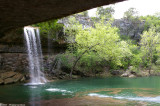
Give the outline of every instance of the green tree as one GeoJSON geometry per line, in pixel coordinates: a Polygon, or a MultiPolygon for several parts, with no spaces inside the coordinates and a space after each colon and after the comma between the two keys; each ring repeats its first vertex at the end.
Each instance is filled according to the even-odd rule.
{"type": "Polygon", "coordinates": [[[124,41],[120,41],[119,35],[118,34],[119,30],[115,27],[112,27],[111,23],[110,21],[105,23],[103,19],[100,23],[96,23],[94,28],[90,27],[90,28],[83,29],[83,27],[81,26],[78,27],[78,32],[75,37],[75,39],[76,43],[75,43],[74,47],[76,47],[77,53],[78,55],[76,60],[75,61],[71,70],[70,76],[72,76],[72,73],[76,66],[76,65],[81,58],[86,54],[91,52],[96,54],[99,58],[99,62],[100,60],[104,60],[112,67],[110,68],[115,68],[118,66],[123,66],[121,62],[122,58],[124,58],[130,55],[132,55],[131,51],[128,48],[128,44],[124,41]]]}
{"type": "Polygon", "coordinates": [[[64,27],[65,32],[64,30],[65,34],[65,40],[69,43],[68,48],[71,52],[74,52],[74,43],[76,43],[75,40],[77,32],[78,34],[79,29],[82,29],[82,25],[80,24],[79,23],[76,19],[75,17],[68,17],[68,21],[64,27]]]}
{"type": "Polygon", "coordinates": [[[32,26],[39,27],[40,28],[40,32],[42,37],[47,38],[49,36],[52,40],[53,38],[57,40],[59,39],[57,33],[59,33],[61,30],[62,32],[63,26],[62,24],[58,24],[57,21],[59,20],[51,20],[49,21],[43,22],[32,25],[32,26]]]}
{"type": "Polygon", "coordinates": [[[149,74],[150,72],[153,61],[153,58],[156,53],[160,51],[157,51],[160,49],[158,49],[160,46],[160,42],[159,44],[160,40],[160,33],[158,33],[157,34],[156,29],[157,28],[153,27],[151,28],[147,31],[146,31],[141,35],[141,39],[140,43],[141,47],[141,51],[143,55],[143,63],[145,63],[149,68],[149,74]]]}
{"type": "Polygon", "coordinates": [[[125,13],[124,11],[124,16],[123,17],[130,20],[130,19],[134,18],[138,16],[138,11],[134,8],[129,8],[125,13]]]}
{"type": "Polygon", "coordinates": [[[153,25],[156,29],[156,31],[160,32],[160,18],[158,14],[155,14],[155,15],[141,16],[141,19],[145,22],[144,26],[144,30],[147,31],[149,30],[149,27],[150,29],[153,25]]]}
{"type": "Polygon", "coordinates": [[[112,14],[113,15],[115,11],[113,7],[109,7],[105,8],[101,7],[98,7],[97,10],[97,16],[100,18],[104,17],[105,19],[108,18],[106,19],[112,18],[112,14]]]}

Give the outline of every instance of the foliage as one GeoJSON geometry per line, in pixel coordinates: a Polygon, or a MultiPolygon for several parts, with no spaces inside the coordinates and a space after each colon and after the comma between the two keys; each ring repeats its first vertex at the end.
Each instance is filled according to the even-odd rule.
{"type": "Polygon", "coordinates": [[[138,11],[134,8],[130,8],[125,12],[124,13],[124,18],[129,19],[131,19],[137,17],[138,13],[138,11]]]}
{"type": "Polygon", "coordinates": [[[149,67],[151,68],[154,57],[158,52],[159,54],[160,43],[159,45],[160,37],[160,33],[156,32],[156,27],[153,27],[148,30],[150,31],[146,31],[141,35],[141,39],[140,43],[141,47],[141,51],[143,55],[143,63],[149,67]]]}
{"type": "MultiPolygon", "coordinates": [[[[115,10],[111,7],[106,8],[100,7],[97,10],[97,17],[92,17],[91,20],[95,22],[93,26],[87,27],[83,26],[85,25],[80,24],[78,20],[76,20],[78,15],[88,17],[87,11],[67,17],[67,22],[64,27],[65,39],[68,43],[68,48],[66,53],[58,55],[57,58],[61,60],[62,66],[66,67],[72,71],[77,70],[95,73],[102,72],[105,66],[111,70],[120,69],[128,69],[131,65],[134,71],[135,69],[138,73],[141,68],[149,68],[150,71],[153,66],[156,70],[160,69],[158,66],[160,63],[160,32],[160,19],[159,14],[152,16],[144,16],[138,17],[138,13],[135,8],[131,8],[125,12],[123,19],[125,22],[130,24],[126,31],[128,36],[130,33],[130,31],[144,30],[140,37],[141,37],[140,41],[136,41],[125,35],[120,35],[118,27],[113,27],[112,23],[113,21],[112,16],[115,10]]],[[[55,20],[50,21],[34,25],[40,27],[42,35],[46,35],[51,34],[55,39],[57,31],[61,30],[63,26],[62,26],[55,20]]],[[[133,32],[135,36],[137,32],[133,32]]]]}
{"type": "Polygon", "coordinates": [[[61,67],[66,67],[70,69],[72,68],[75,57],[75,55],[74,54],[69,52],[66,52],[62,54],[58,54],[56,57],[56,61],[60,61],[61,67]]]}
{"type": "Polygon", "coordinates": [[[49,35],[51,39],[55,39],[58,40],[57,33],[58,33],[63,29],[63,25],[62,24],[58,24],[57,21],[58,20],[50,20],[50,21],[38,23],[33,25],[35,27],[39,27],[40,29],[41,36],[45,37],[46,39],[49,35]]]}
{"type": "MultiPolygon", "coordinates": [[[[79,31],[77,32],[75,40],[76,42],[74,46],[76,49],[78,54],[88,53],[91,52],[95,53],[96,56],[98,56],[99,60],[100,61],[104,60],[107,61],[108,64],[106,65],[110,65],[111,68],[115,68],[118,66],[123,66],[121,62],[123,62],[120,60],[124,60],[121,58],[125,58],[132,54],[128,48],[128,44],[124,41],[120,41],[120,39],[118,34],[119,30],[115,27],[112,27],[111,23],[113,23],[110,21],[106,22],[106,25],[103,19],[100,23],[96,23],[94,28],[90,27],[90,28],[83,29],[82,26],[77,28],[79,31]]],[[[82,57],[83,59],[83,56],[82,57]]]]}
{"type": "Polygon", "coordinates": [[[82,71],[86,71],[90,72],[88,71],[95,73],[98,71],[98,72],[102,71],[102,65],[103,65],[101,61],[102,59],[97,56],[96,53],[92,52],[88,52],[84,54],[77,65],[78,70],[82,71]]]}
{"type": "Polygon", "coordinates": [[[81,29],[82,25],[80,25],[78,21],[77,21],[75,17],[69,17],[68,20],[68,22],[66,26],[64,26],[66,37],[66,41],[70,43],[74,43],[75,41],[75,37],[78,32],[79,29],[81,29]]]}
{"type": "Polygon", "coordinates": [[[145,21],[144,30],[144,31],[148,31],[150,27],[151,28],[153,25],[156,29],[156,31],[160,32],[160,19],[159,15],[155,14],[157,15],[155,15],[141,16],[141,19],[145,21]]]}
{"type": "Polygon", "coordinates": [[[97,10],[97,16],[101,19],[103,16],[105,19],[109,19],[112,18],[112,14],[113,15],[115,11],[113,7],[109,7],[105,8],[101,7],[98,7],[97,10]]]}
{"type": "Polygon", "coordinates": [[[85,17],[88,17],[88,11],[84,11],[77,14],[81,15],[85,17]]]}

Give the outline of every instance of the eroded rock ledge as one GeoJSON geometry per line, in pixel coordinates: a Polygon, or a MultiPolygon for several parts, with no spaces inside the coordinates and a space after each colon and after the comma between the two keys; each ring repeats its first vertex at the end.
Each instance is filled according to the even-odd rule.
{"type": "Polygon", "coordinates": [[[0,14],[1,12],[0,21],[0,37],[3,36],[3,33],[9,30],[14,29],[18,27],[21,27],[32,24],[49,20],[54,19],[60,18],[73,14],[87,10],[93,8],[104,5],[106,5],[118,2],[125,1],[123,0],[33,0],[35,1],[31,0],[0,0],[0,14]]]}
{"type": "Polygon", "coordinates": [[[0,84],[8,84],[13,83],[26,81],[24,80],[26,79],[25,76],[17,72],[9,71],[10,72],[5,72],[0,74],[0,84]]]}

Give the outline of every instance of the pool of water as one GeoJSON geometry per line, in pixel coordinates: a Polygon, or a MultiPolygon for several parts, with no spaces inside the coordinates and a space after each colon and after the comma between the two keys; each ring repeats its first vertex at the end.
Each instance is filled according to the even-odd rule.
{"type": "Polygon", "coordinates": [[[35,102],[33,101],[38,101],[56,99],[72,98],[79,97],[83,97],[88,96],[86,97],[106,98],[110,98],[118,100],[122,100],[138,102],[145,102],[152,105],[160,105],[160,77],[156,76],[155,77],[151,77],[131,78],[111,77],[109,78],[89,78],[74,80],[64,80],[56,81],[48,83],[41,85],[26,85],[22,84],[10,85],[6,85],[0,86],[0,103],[11,104],[26,104],[30,103],[31,104],[35,102]]]}

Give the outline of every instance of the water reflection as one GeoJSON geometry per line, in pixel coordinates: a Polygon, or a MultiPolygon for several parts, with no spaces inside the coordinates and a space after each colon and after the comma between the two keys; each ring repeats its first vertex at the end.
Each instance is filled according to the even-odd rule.
{"type": "Polygon", "coordinates": [[[93,93],[98,95],[102,95],[111,97],[115,99],[122,98],[122,99],[126,98],[127,100],[128,96],[132,102],[133,100],[138,101],[146,100],[144,101],[154,102],[159,99],[160,99],[159,94],[160,96],[160,77],[152,77],[134,78],[132,79],[128,78],[112,77],[110,78],[92,78],[73,80],[62,80],[48,83],[41,85],[21,85],[23,84],[15,85],[8,85],[0,86],[0,103],[5,103],[9,104],[13,103],[26,104],[33,106],[35,106],[42,101],[49,100],[60,100],[66,98],[76,98],[88,96],[88,95],[93,93]]]}
{"type": "Polygon", "coordinates": [[[35,86],[28,86],[30,94],[29,103],[30,106],[37,106],[36,103],[37,101],[41,101],[43,96],[43,92],[42,87],[43,89],[42,85],[39,85],[35,86]]]}

